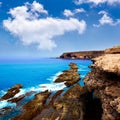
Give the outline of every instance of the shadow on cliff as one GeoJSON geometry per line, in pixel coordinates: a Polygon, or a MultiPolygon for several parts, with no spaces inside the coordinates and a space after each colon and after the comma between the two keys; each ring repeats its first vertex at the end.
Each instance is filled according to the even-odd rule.
{"type": "Polygon", "coordinates": [[[84,119],[87,120],[101,120],[103,111],[102,109],[102,105],[100,99],[96,98],[93,94],[93,92],[89,93],[87,93],[86,96],[86,101],[85,99],[86,104],[85,109],[86,107],[85,111],[85,115],[84,119]]]}

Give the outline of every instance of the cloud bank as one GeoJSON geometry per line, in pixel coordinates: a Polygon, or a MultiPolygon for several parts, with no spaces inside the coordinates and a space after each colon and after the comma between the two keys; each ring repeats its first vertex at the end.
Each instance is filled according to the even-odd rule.
{"type": "Polygon", "coordinates": [[[120,0],[74,0],[74,2],[77,6],[78,5],[85,3],[92,3],[96,5],[104,3],[106,3],[110,5],[118,3],[120,3],[120,0]]]}
{"type": "Polygon", "coordinates": [[[16,7],[17,8],[10,9],[9,14],[12,16],[6,20],[3,21],[3,25],[5,29],[6,29],[12,34],[20,39],[24,45],[30,45],[35,44],[40,49],[47,50],[51,50],[57,46],[55,42],[54,41],[54,37],[63,35],[64,34],[67,32],[76,31],[78,31],[79,34],[81,34],[85,31],[86,27],[86,22],[83,20],[80,21],[74,18],[66,19],[62,19],[49,17],[48,12],[48,11],[44,9],[43,5],[35,1],[31,4],[29,2],[25,3],[25,5],[16,7]]]}

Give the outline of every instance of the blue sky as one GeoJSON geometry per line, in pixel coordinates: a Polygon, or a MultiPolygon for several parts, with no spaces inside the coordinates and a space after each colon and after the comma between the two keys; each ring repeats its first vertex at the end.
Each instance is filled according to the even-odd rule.
{"type": "Polygon", "coordinates": [[[52,57],[56,57],[65,52],[78,51],[95,50],[99,50],[104,49],[118,45],[120,45],[120,0],[35,0],[37,1],[32,0],[26,1],[28,0],[18,0],[20,1],[12,0],[0,0],[0,59],[10,59],[29,58],[52,57]]]}

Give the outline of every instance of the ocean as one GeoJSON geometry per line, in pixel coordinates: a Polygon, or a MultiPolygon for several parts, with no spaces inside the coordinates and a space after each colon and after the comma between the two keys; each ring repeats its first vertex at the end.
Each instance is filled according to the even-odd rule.
{"type": "MultiPolygon", "coordinates": [[[[90,68],[87,67],[92,64],[92,61],[88,60],[78,60],[62,59],[44,58],[43,59],[35,60],[27,60],[5,61],[1,61],[0,64],[0,97],[4,95],[7,91],[10,88],[16,84],[22,84],[23,86],[23,87],[20,92],[15,97],[19,96],[20,95],[29,91],[43,91],[47,89],[51,91],[56,91],[62,89],[66,88],[65,87],[64,83],[54,83],[54,81],[57,77],[57,76],[61,74],[63,70],[65,70],[69,69],[68,63],[73,62],[77,64],[79,68],[78,70],[82,79],[80,80],[79,84],[82,86],[84,86],[83,78],[84,78],[86,74],[90,71],[90,68]]],[[[2,101],[4,102],[0,102],[0,109],[8,106],[12,106],[15,104],[7,103],[7,101],[2,101]]]]}

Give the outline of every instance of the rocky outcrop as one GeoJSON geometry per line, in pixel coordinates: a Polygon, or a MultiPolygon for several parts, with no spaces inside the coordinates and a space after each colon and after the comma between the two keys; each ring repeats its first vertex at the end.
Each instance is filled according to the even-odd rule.
{"type": "Polygon", "coordinates": [[[58,77],[55,82],[65,82],[66,87],[67,86],[69,86],[73,85],[67,91],[63,90],[60,90],[58,91],[54,94],[48,91],[42,92],[39,93],[35,95],[34,99],[30,101],[26,104],[23,107],[23,112],[19,115],[12,119],[15,120],[58,120],[76,120],[81,119],[79,120],[84,120],[85,112],[85,100],[86,96],[83,96],[84,93],[85,95],[87,91],[88,90],[76,83],[80,80],[80,76],[78,73],[78,68],[76,64],[74,63],[69,63],[70,69],[62,72],[64,73],[59,76],[58,77]]]}
{"type": "Polygon", "coordinates": [[[18,93],[20,92],[20,88],[22,88],[22,85],[20,84],[18,84],[14,86],[10,89],[8,91],[0,100],[5,100],[9,99],[13,97],[18,93]]]}
{"type": "Polygon", "coordinates": [[[105,71],[109,73],[113,73],[119,75],[120,75],[120,63],[119,65],[120,59],[120,54],[106,54],[106,55],[93,59],[93,61],[95,61],[94,65],[91,66],[96,67],[98,67],[100,70],[105,71]]]}
{"type": "Polygon", "coordinates": [[[120,46],[114,46],[116,47],[110,48],[105,50],[105,54],[120,54],[120,46]]]}
{"type": "Polygon", "coordinates": [[[46,92],[42,92],[35,95],[35,98],[26,104],[25,104],[23,108],[24,108],[25,112],[24,112],[20,115],[12,119],[15,120],[32,120],[43,108],[46,102],[48,97],[50,96],[50,92],[48,91],[44,91],[46,92]]]}
{"type": "Polygon", "coordinates": [[[69,87],[70,86],[76,83],[80,80],[80,74],[78,72],[78,67],[75,63],[71,63],[69,64],[70,68],[69,70],[62,71],[64,72],[60,75],[58,77],[54,82],[57,83],[61,82],[65,82],[65,85],[69,87]]]}
{"type": "Polygon", "coordinates": [[[71,59],[91,59],[99,56],[104,54],[104,51],[82,51],[78,52],[73,52],[63,53],[60,57],[60,58],[71,59]]]}
{"type": "Polygon", "coordinates": [[[108,55],[104,55],[97,58],[93,59],[94,64],[90,67],[92,67],[92,71],[86,76],[84,82],[85,82],[85,86],[87,87],[89,91],[93,91],[96,97],[100,99],[102,106],[103,111],[102,118],[100,119],[105,120],[119,120],[120,118],[120,61],[120,54],[106,54],[108,55]]]}

